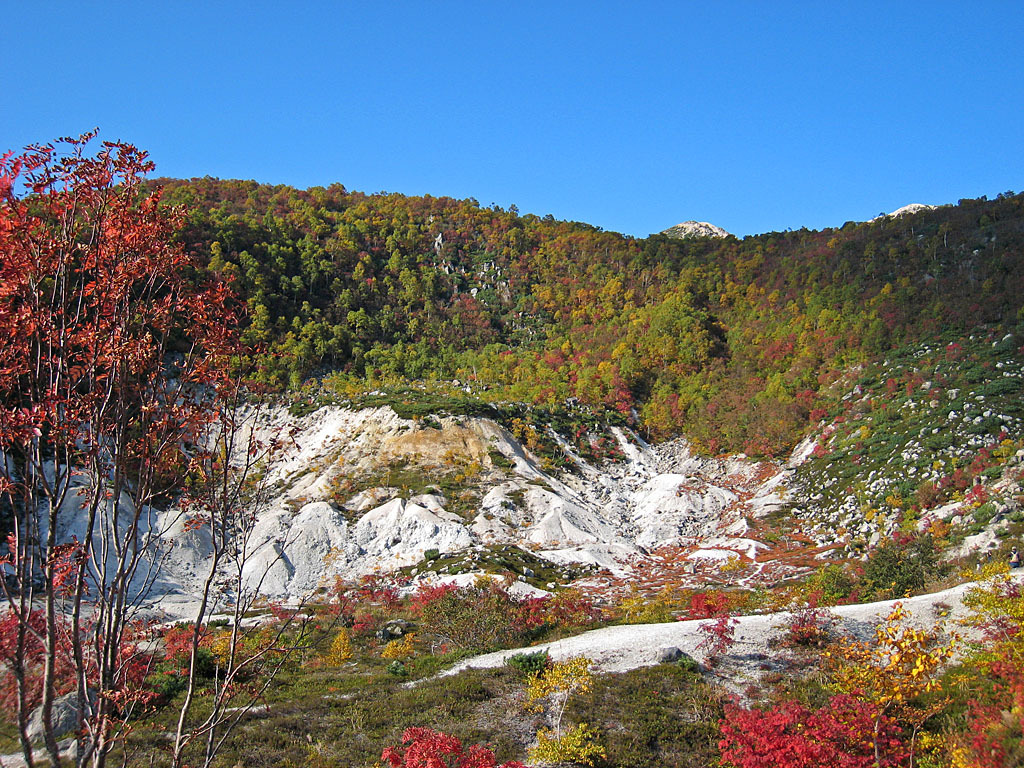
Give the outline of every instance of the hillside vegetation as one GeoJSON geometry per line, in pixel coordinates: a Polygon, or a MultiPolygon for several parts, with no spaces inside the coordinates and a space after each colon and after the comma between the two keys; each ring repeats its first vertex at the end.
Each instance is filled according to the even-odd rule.
{"type": "Polygon", "coordinates": [[[828,406],[826,388],[844,371],[917,340],[964,335],[980,325],[1010,330],[1022,321],[1024,196],[1009,194],[819,231],[776,232],[752,237],[676,240],[660,235],[638,240],[585,225],[480,205],[474,200],[349,192],[340,185],[307,190],[209,179],[161,180],[169,201],[188,206],[187,244],[213,272],[230,275],[249,309],[248,340],[266,348],[269,380],[284,388],[335,372],[334,385],[362,390],[405,382],[457,381],[481,399],[553,406],[573,397],[590,406],[636,415],[645,436],[658,439],[684,433],[705,450],[777,456],[828,406]]]}
{"type": "Polygon", "coordinates": [[[114,142],[89,157],[90,134],[0,158],[0,281],[0,524],[10,552],[0,559],[0,764],[28,765],[291,766],[389,765],[393,768],[564,766],[721,766],[725,768],[1012,768],[1024,760],[1024,580],[1008,573],[1024,530],[1023,197],[1012,193],[822,230],[675,240],[663,234],[639,239],[466,201],[210,180],[144,182],[146,154],[114,142]]]}

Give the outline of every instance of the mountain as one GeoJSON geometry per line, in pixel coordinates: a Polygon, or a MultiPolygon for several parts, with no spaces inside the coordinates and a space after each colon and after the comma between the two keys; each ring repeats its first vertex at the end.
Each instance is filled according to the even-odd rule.
{"type": "Polygon", "coordinates": [[[685,435],[699,452],[741,451],[749,455],[784,456],[799,441],[812,413],[825,406],[824,389],[852,365],[872,361],[896,346],[946,333],[963,334],[979,326],[1014,329],[1024,293],[1024,196],[1011,194],[819,231],[774,232],[743,238],[630,238],[588,225],[481,206],[474,200],[350,192],[340,185],[303,190],[246,181],[164,180],[166,202],[184,205],[190,212],[183,240],[212,271],[228,275],[248,310],[247,339],[267,349],[263,378],[282,392],[325,377],[345,380],[343,386],[367,391],[391,381],[458,381],[482,402],[509,401],[551,408],[571,398],[599,411],[621,414],[652,443],[685,435]]]}
{"type": "Polygon", "coordinates": [[[603,570],[606,588],[672,572],[698,581],[735,560],[733,583],[762,583],[809,571],[823,558],[861,556],[901,529],[926,530],[924,521],[958,519],[964,536],[980,536],[1012,513],[1013,488],[999,484],[1021,433],[1021,415],[1008,392],[1019,385],[1018,320],[1024,294],[1024,196],[1010,194],[937,208],[918,206],[879,220],[824,230],[768,233],[744,239],[658,235],[640,241],[580,224],[481,207],[473,200],[352,193],[339,186],[307,190],[204,179],[164,182],[168,198],[193,209],[185,240],[216,271],[230,274],[250,309],[249,337],[273,350],[267,361],[272,382],[289,391],[306,381],[313,413],[299,418],[278,411],[274,429],[293,431],[302,450],[284,450],[265,471],[278,488],[255,532],[268,595],[292,599],[339,577],[354,578],[385,562],[412,574],[472,572],[495,551],[512,547],[517,571],[536,589],[581,577],[584,564],[603,570]],[[964,483],[977,477],[998,502],[963,508],[964,483]],[[781,537],[796,550],[773,556],[781,537]],[[443,565],[423,560],[436,549],[443,565]],[[948,414],[971,413],[969,424],[948,414]],[[989,404],[973,413],[976,396],[989,404]]]}
{"type": "Polygon", "coordinates": [[[681,223],[662,231],[660,234],[676,239],[701,238],[707,237],[720,238],[730,237],[730,233],[723,229],[707,222],[701,222],[690,220],[681,223]]]}
{"type": "MultiPolygon", "coordinates": [[[[883,728],[897,764],[925,743],[934,764],[1011,743],[1008,764],[1020,764],[1019,724],[1004,717],[1020,684],[1022,598],[1016,583],[995,581],[980,592],[965,586],[890,611],[874,631],[866,624],[883,606],[823,609],[840,603],[901,598],[1007,569],[1012,544],[1024,536],[1024,277],[1024,197],[1009,194],[824,230],[768,233],[753,237],[637,238],[448,198],[361,195],[336,186],[308,190],[202,179],[165,183],[165,202],[187,206],[182,241],[198,257],[179,278],[206,286],[211,273],[231,277],[248,340],[261,352],[209,356],[237,370],[259,362],[259,378],[209,423],[186,419],[186,431],[134,434],[159,400],[176,414],[232,388],[219,378],[165,395],[163,370],[185,384],[186,320],[173,327],[140,384],[156,397],[134,408],[134,381],[116,389],[126,429],[95,427],[60,450],[37,450],[61,430],[24,428],[23,398],[51,399],[50,388],[24,386],[32,359],[7,371],[7,502],[0,512],[22,569],[5,583],[10,640],[2,677],[5,711],[45,721],[50,698],[73,730],[92,704],[117,701],[126,736],[124,752],[176,764],[400,764],[398,753],[381,745],[422,738],[451,757],[461,746],[416,724],[451,731],[537,763],[579,761],[593,753],[539,752],[564,712],[573,724],[560,744],[607,745],[608,765],[738,765],[739,736],[748,732],[770,745],[769,764],[798,749],[829,766],[858,751],[857,765],[876,764],[883,728]],[[515,653],[499,671],[471,670],[439,683],[433,675],[479,650],[515,653]],[[521,712],[539,686],[568,678],[555,719],[521,712]],[[24,680],[46,679],[45,659],[60,673],[32,714],[24,680]],[[87,651],[119,607],[127,622],[101,655],[87,651]],[[107,447],[126,460],[115,491],[104,483],[107,447]],[[950,646],[956,618],[970,618],[976,646],[950,646]],[[152,441],[180,449],[170,461],[147,459],[152,441]],[[593,654],[601,678],[592,682],[586,657],[550,668],[570,653],[593,654]],[[106,683],[92,673],[95,658],[112,664],[106,683]],[[34,609],[39,584],[52,615],[34,609]],[[72,609],[70,625],[52,613],[72,609]]],[[[75,389],[103,408],[111,399],[101,374],[75,389]]],[[[53,356],[57,379],[78,367],[62,346],[53,356]]],[[[83,294],[103,297],[104,280],[80,281],[83,294]]],[[[22,317],[23,294],[12,291],[7,316],[22,317]]],[[[25,297],[50,285],[30,272],[25,297]]],[[[159,431],[178,416],[153,418],[159,431]]]]}
{"type": "Polygon", "coordinates": [[[912,203],[901,207],[889,213],[874,218],[870,221],[877,221],[886,218],[899,218],[917,213],[923,211],[929,211],[934,210],[936,206],[917,203],[912,203]]]}

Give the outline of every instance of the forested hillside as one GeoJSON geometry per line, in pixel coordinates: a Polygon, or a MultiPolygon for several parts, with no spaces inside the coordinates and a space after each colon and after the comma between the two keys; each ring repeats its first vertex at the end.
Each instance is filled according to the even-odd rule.
{"type": "Polygon", "coordinates": [[[349,192],[340,185],[307,190],[205,178],[186,181],[162,179],[166,201],[191,210],[184,238],[212,271],[233,275],[235,288],[249,305],[248,341],[264,344],[274,385],[295,388],[308,379],[339,371],[332,382],[372,387],[404,381],[458,381],[486,399],[550,405],[575,397],[585,404],[636,414],[646,435],[656,439],[684,433],[706,451],[741,450],[751,454],[776,454],[787,448],[825,401],[824,390],[842,371],[912,341],[956,337],[980,325],[1016,326],[1023,318],[1024,195],[1009,194],[819,231],[778,232],[744,238],[673,240],[659,234],[640,240],[581,224],[480,205],[474,200],[349,192]]]}
{"type": "Polygon", "coordinates": [[[30,766],[76,754],[78,764],[227,765],[406,765],[450,757],[477,768],[523,757],[533,765],[926,766],[1005,768],[1022,763],[1024,597],[1014,567],[1024,526],[1024,349],[1021,345],[1021,198],[1011,194],[829,230],[714,239],[627,238],[590,227],[445,199],[349,194],[341,186],[304,192],[240,182],[165,181],[166,193],[148,194],[146,153],[112,142],[91,158],[86,135],[0,162],[0,447],[0,520],[10,553],[0,560],[5,611],[0,621],[0,762],[30,766]],[[286,396],[266,399],[240,375],[254,370],[286,396]],[[430,679],[461,660],[472,666],[508,665],[430,679]],[[730,452],[777,454],[803,436],[785,459],[752,460],[730,452]]]}

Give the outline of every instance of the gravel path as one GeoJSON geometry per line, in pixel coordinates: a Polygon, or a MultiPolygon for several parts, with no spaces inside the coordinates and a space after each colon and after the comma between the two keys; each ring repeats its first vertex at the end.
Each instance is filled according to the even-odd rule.
{"type": "MultiPolygon", "coordinates": [[[[500,666],[512,655],[546,650],[555,662],[580,655],[593,659],[595,671],[615,673],[658,664],[674,647],[704,664],[708,659],[699,645],[702,639],[701,626],[714,620],[690,620],[665,623],[615,626],[590,631],[577,636],[539,645],[490,653],[464,660],[441,674],[448,676],[469,668],[490,668],[500,666]]],[[[870,637],[875,623],[886,616],[897,603],[902,603],[909,615],[908,621],[920,627],[943,631],[958,629],[957,621],[968,614],[962,602],[963,595],[976,584],[967,583],[940,592],[904,599],[835,607],[828,609],[837,619],[837,631],[863,639],[870,637]]],[[[734,690],[751,680],[777,650],[773,648],[772,639],[780,637],[793,613],[782,612],[738,617],[735,633],[735,645],[715,664],[716,676],[726,678],[721,681],[734,690]]]]}

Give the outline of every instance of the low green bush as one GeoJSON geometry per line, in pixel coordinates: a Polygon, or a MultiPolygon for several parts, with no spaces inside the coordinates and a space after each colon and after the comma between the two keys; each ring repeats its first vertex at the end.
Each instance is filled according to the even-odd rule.
{"type": "Polygon", "coordinates": [[[859,584],[863,598],[877,600],[892,599],[917,594],[924,590],[928,580],[940,574],[942,569],[933,537],[928,534],[908,540],[890,540],[883,543],[872,552],[865,563],[863,576],[859,584]]]}
{"type": "Polygon", "coordinates": [[[521,675],[526,676],[534,674],[538,674],[546,669],[550,662],[549,653],[545,650],[532,653],[518,653],[506,659],[505,664],[510,667],[518,671],[521,675]]]}

